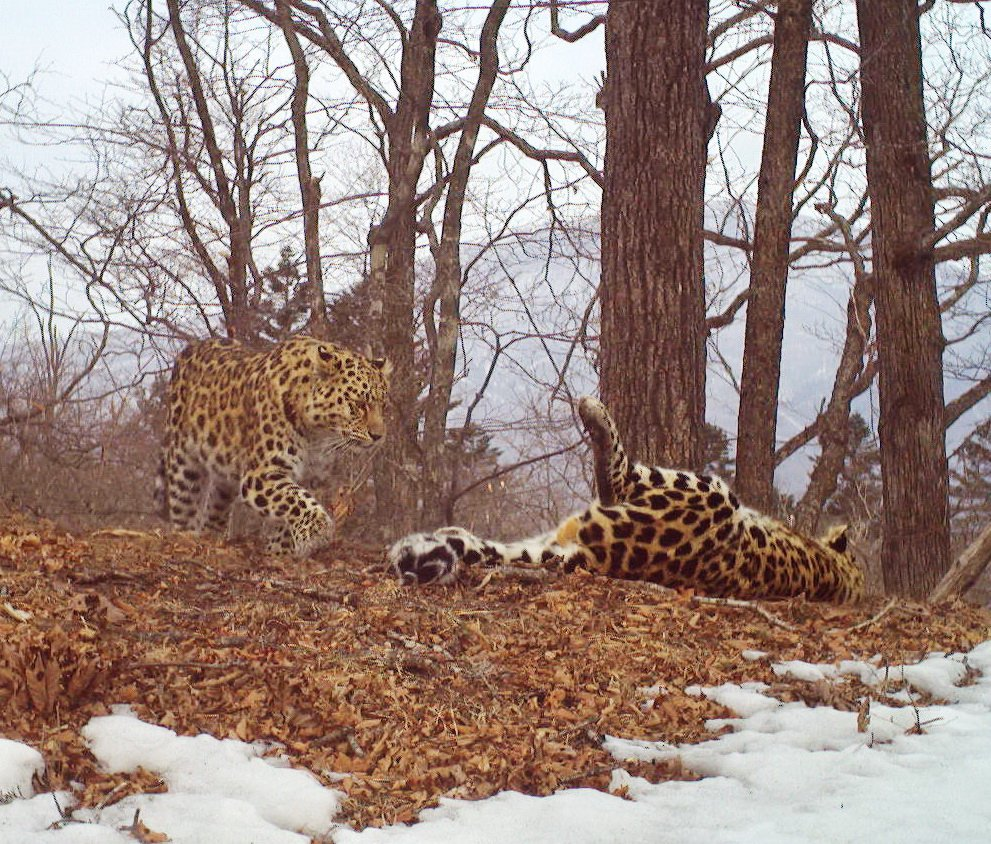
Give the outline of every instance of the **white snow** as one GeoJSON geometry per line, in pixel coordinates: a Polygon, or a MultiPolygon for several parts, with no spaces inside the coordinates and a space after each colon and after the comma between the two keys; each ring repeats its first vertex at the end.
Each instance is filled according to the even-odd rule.
{"type": "MultiPolygon", "coordinates": [[[[422,812],[418,823],[357,832],[333,821],[341,796],[305,772],[262,757],[267,748],[207,736],[183,737],[125,712],[91,720],[82,732],[98,762],[108,770],[127,772],[142,767],[163,777],[168,793],[132,796],[103,809],[75,809],[71,794],[33,794],[32,777],[43,769],[41,755],[22,744],[0,739],[0,844],[122,844],[135,839],[123,832],[139,809],[142,822],[179,844],[305,844],[311,837],[340,844],[545,844],[625,844],[630,841],[684,844],[832,842],[952,842],[982,844],[991,838],[991,640],[964,654],[931,654],[915,665],[885,666],[879,658],[828,665],[791,662],[772,664],[776,675],[804,682],[847,684],[852,676],[872,688],[877,698],[906,700],[912,705],[897,707],[871,700],[865,732],[858,731],[858,713],[777,700],[765,684],[755,682],[684,690],[720,702],[736,715],[706,724],[720,736],[696,745],[676,746],[642,737],[607,737],[604,747],[617,759],[609,793],[576,788],[540,798],[507,791],[477,802],[441,799],[439,807],[422,812]],[[677,757],[703,780],[652,784],[623,770],[625,759],[658,760],[677,757]]],[[[659,685],[641,690],[647,696],[665,692],[659,685]]]]}
{"type": "MultiPolygon", "coordinates": [[[[115,714],[92,719],[82,732],[93,753],[105,769],[112,772],[130,772],[142,767],[160,774],[170,789],[168,797],[192,795],[209,799],[211,805],[235,818],[240,811],[253,826],[262,820],[278,828],[300,831],[314,837],[328,831],[343,794],[324,788],[310,772],[274,766],[271,760],[260,758],[261,747],[230,739],[218,740],[210,736],[181,737],[166,728],[145,723],[129,715],[115,714]]],[[[234,843],[244,838],[230,838],[234,843]]]]}
{"type": "Polygon", "coordinates": [[[44,760],[39,752],[20,743],[0,738],[0,795],[28,795],[32,794],[32,779],[34,775],[42,773],[44,769],[44,760]]]}

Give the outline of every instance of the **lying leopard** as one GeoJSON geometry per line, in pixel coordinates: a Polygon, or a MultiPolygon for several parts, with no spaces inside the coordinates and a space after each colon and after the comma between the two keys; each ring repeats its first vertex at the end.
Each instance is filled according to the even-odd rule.
{"type": "Polygon", "coordinates": [[[334,524],[331,515],[300,482],[308,461],[326,452],[375,444],[385,433],[383,409],[391,366],[383,359],[372,360],[334,344],[301,335],[258,353],[233,340],[209,340],[191,344],[176,359],[168,391],[163,471],[168,519],[177,529],[225,531],[231,506],[237,497],[275,525],[267,549],[273,553],[304,557],[333,539],[334,524]]]}
{"type": "Polygon", "coordinates": [[[455,579],[463,565],[542,564],[560,563],[567,572],[579,568],[610,577],[653,582],[674,588],[690,588],[713,596],[760,597],[785,597],[803,594],[813,600],[844,602],[862,598],[865,577],[848,549],[846,527],[834,528],[819,540],[808,538],[781,522],[743,506],[724,481],[715,477],[630,462],[606,408],[591,396],[580,400],[579,413],[591,441],[598,499],[548,534],[509,544],[486,541],[461,528],[449,527],[430,533],[413,534],[395,543],[387,554],[391,567],[405,581],[446,583],[455,579]]]}

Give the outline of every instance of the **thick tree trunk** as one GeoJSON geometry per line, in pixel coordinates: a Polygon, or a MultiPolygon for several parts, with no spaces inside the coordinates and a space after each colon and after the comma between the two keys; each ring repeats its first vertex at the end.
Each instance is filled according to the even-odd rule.
{"type": "Polygon", "coordinates": [[[753,507],[767,511],[775,508],[774,477],[777,411],[791,231],[795,172],[803,117],[807,49],[812,17],[812,0],[781,0],[777,8],[761,167],[759,172],[754,242],[751,267],[739,409],[736,485],[739,496],[753,507]]]}
{"type": "Polygon", "coordinates": [[[414,280],[416,237],[416,187],[429,146],[428,125],[434,90],[436,45],[442,23],[436,0],[418,0],[401,62],[401,88],[397,107],[388,124],[388,149],[389,199],[384,220],[369,232],[372,310],[379,318],[377,351],[391,358],[394,368],[391,380],[389,421],[390,443],[377,459],[375,472],[376,510],[386,533],[393,534],[409,530],[417,523],[420,504],[417,500],[418,484],[414,481],[419,469],[418,418],[417,403],[420,381],[415,370],[414,280]]]}
{"type": "Polygon", "coordinates": [[[607,83],[600,101],[606,109],[606,145],[602,210],[601,347],[600,390],[632,455],[647,462],[696,467],[701,461],[701,433],[704,420],[705,347],[704,343],[703,198],[710,103],[703,80],[708,9],[705,0],[643,0],[609,4],[606,28],[607,83]]]}
{"type": "Polygon", "coordinates": [[[862,108],[872,220],[873,267],[876,283],[876,309],[879,367],[881,468],[884,493],[882,564],[886,591],[917,597],[927,596],[947,568],[949,552],[947,477],[943,422],[942,337],[932,252],[922,248],[923,239],[934,229],[934,211],[930,162],[927,147],[917,0],[856,0],[861,44],[862,108]]]}
{"type": "Polygon", "coordinates": [[[414,324],[414,272],[416,231],[413,208],[399,216],[387,230],[373,229],[369,236],[372,285],[372,311],[379,317],[375,353],[387,356],[393,364],[388,415],[388,442],[376,457],[374,476],[377,512],[385,534],[397,534],[410,530],[417,522],[416,479],[419,461],[417,437],[417,402],[419,379],[415,371],[413,350],[414,324]]]}

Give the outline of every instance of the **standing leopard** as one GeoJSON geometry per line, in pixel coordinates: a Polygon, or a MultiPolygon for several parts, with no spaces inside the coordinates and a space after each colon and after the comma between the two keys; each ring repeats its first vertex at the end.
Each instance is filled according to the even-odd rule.
{"type": "Polygon", "coordinates": [[[190,344],[176,359],[168,391],[163,469],[166,506],[170,522],[176,529],[225,531],[233,501],[238,497],[275,526],[268,544],[269,552],[304,557],[333,539],[333,517],[300,482],[308,461],[332,450],[371,446],[385,435],[384,408],[391,365],[383,359],[371,359],[331,343],[299,335],[264,352],[253,351],[233,340],[208,340],[190,344]]]}
{"type": "Polygon", "coordinates": [[[601,401],[586,396],[579,402],[579,413],[591,441],[598,498],[584,511],[569,517],[553,532],[509,545],[483,540],[460,528],[444,528],[429,534],[414,534],[395,543],[387,554],[394,571],[407,582],[451,582],[462,565],[481,562],[487,565],[561,562],[567,572],[579,568],[610,577],[649,581],[673,588],[691,588],[709,595],[764,598],[804,595],[813,600],[847,602],[863,597],[864,574],[848,550],[846,527],[834,528],[819,540],[808,538],[785,524],[742,505],[724,481],[717,477],[635,463],[627,457],[614,423],[601,401]]]}

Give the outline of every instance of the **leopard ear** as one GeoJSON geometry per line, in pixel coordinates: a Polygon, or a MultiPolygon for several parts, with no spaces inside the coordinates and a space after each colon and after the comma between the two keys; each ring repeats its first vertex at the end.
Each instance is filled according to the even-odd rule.
{"type": "Polygon", "coordinates": [[[848,549],[848,525],[840,525],[832,528],[828,531],[823,540],[826,546],[836,552],[842,554],[846,553],[848,549]]]}
{"type": "Polygon", "coordinates": [[[317,347],[318,356],[325,363],[333,363],[337,370],[341,370],[343,367],[341,356],[333,346],[322,344],[317,347]]]}
{"type": "Polygon", "coordinates": [[[380,370],[385,378],[387,378],[391,376],[393,369],[393,365],[390,360],[383,358],[376,358],[370,360],[371,365],[375,368],[380,370]]]}

